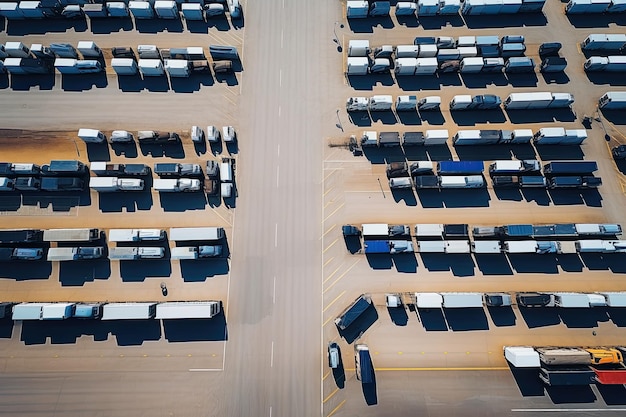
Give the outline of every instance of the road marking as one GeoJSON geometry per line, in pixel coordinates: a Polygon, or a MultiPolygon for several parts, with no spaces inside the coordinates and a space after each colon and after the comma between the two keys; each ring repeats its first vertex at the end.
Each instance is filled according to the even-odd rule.
{"type": "Polygon", "coordinates": [[[277,166],[276,182],[276,186],[278,189],[279,185],[279,166],[277,166]]]}
{"type": "Polygon", "coordinates": [[[205,368],[192,368],[188,370],[191,372],[218,372],[223,371],[223,369],[205,368]]]}
{"type": "Polygon", "coordinates": [[[343,400],[338,406],[329,413],[327,417],[331,417],[339,408],[343,406],[346,401],[347,400],[343,400]]]}
{"type": "Polygon", "coordinates": [[[284,44],[284,29],[281,29],[281,49],[283,48],[284,44]]]}
{"type": "Polygon", "coordinates": [[[325,193],[324,191],[323,197],[325,197],[330,191],[334,190],[334,187],[329,188],[325,193]]]}
{"type": "Polygon", "coordinates": [[[280,145],[277,145],[277,157],[280,157],[280,145]]]}
{"type": "Polygon", "coordinates": [[[341,267],[340,265],[339,267],[330,274],[322,283],[323,284],[324,284],[334,276],[334,274],[338,272],[341,267]]]}
{"type": "Polygon", "coordinates": [[[327,305],[323,310],[324,313],[332,304],[333,304],[346,293],[345,289],[343,292],[327,305]]]}
{"type": "Polygon", "coordinates": [[[276,278],[274,275],[273,282],[273,304],[275,304],[276,294],[276,278]]]}
{"type": "Polygon", "coordinates": [[[329,286],[327,288],[323,290],[323,294],[325,293],[341,279],[358,263],[359,263],[360,259],[359,259],[356,261],[341,275],[329,286]]]}
{"type": "Polygon", "coordinates": [[[269,409],[269,417],[273,416],[272,415],[272,406],[270,406],[269,409]]]}
{"type": "Polygon", "coordinates": [[[282,86],[282,70],[283,69],[279,70],[279,86],[282,86]]]}
{"type": "Polygon", "coordinates": [[[274,349],[274,343],[272,340],[271,349],[271,360],[270,364],[272,368],[273,366],[274,349]]]}
{"type": "Polygon", "coordinates": [[[280,119],[281,115],[281,106],[278,106],[278,116],[280,119]]]}
{"type": "Polygon", "coordinates": [[[334,258],[335,257],[331,257],[330,259],[326,261],[323,265],[323,267],[326,267],[334,258]]]}
{"type": "Polygon", "coordinates": [[[275,227],[275,247],[277,247],[278,239],[278,234],[277,236],[278,230],[278,225],[276,222],[275,227]]]}
{"type": "MultiPolygon", "coordinates": [[[[375,368],[375,371],[495,371],[510,370],[510,367],[447,367],[425,367],[421,368],[417,367],[401,367],[397,368],[375,368]]],[[[355,371],[355,368],[345,368],[346,371],[355,371]]]]}
{"type": "Polygon", "coordinates": [[[626,408],[599,409],[588,409],[584,408],[574,409],[562,409],[556,408],[554,409],[511,409],[512,412],[614,412],[618,411],[621,412],[626,411],[626,408]]]}
{"type": "Polygon", "coordinates": [[[339,210],[346,204],[344,203],[341,204],[341,205],[325,218],[324,221],[325,222],[339,210]]]}
{"type": "Polygon", "coordinates": [[[325,236],[327,234],[337,226],[335,224],[329,228],[326,232],[324,232],[323,236],[325,236]]]}
{"type": "Polygon", "coordinates": [[[322,380],[325,380],[331,373],[329,370],[323,377],[322,380]]]}
{"type": "Polygon", "coordinates": [[[339,240],[339,238],[337,238],[336,240],[335,238],[335,242],[334,240],[330,245],[325,248],[327,249],[324,249],[322,253],[323,253],[323,254],[339,240]]]}
{"type": "Polygon", "coordinates": [[[323,403],[325,403],[336,394],[339,390],[339,388],[334,388],[336,389],[323,400],[323,403]]]}

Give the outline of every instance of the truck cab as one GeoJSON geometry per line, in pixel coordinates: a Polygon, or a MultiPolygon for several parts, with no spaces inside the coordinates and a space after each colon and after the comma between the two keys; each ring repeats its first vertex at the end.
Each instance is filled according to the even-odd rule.
{"type": "Polygon", "coordinates": [[[201,168],[199,164],[192,164],[184,163],[186,164],[176,163],[156,163],[154,166],[154,172],[161,177],[194,177],[203,176],[201,168]]]}

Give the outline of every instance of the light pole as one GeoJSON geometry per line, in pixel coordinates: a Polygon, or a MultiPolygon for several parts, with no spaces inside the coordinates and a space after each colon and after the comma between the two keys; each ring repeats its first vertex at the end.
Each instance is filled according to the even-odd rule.
{"type": "Polygon", "coordinates": [[[342,132],[344,131],[339,115],[339,109],[337,109],[336,112],[336,116],[338,121],[336,125],[342,132]]]}
{"type": "Polygon", "coordinates": [[[340,43],[336,30],[338,24],[339,24],[340,28],[344,28],[344,25],[339,23],[340,22],[336,21],[333,28],[334,37],[333,41],[338,45],[340,45],[340,43]]]}

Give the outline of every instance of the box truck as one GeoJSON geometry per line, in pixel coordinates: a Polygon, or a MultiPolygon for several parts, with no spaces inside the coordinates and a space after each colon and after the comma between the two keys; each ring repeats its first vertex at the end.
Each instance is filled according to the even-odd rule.
{"type": "Polygon", "coordinates": [[[164,248],[160,247],[115,247],[110,249],[109,254],[109,259],[114,260],[131,260],[154,259],[160,259],[164,257],[165,253],[164,248]]]}
{"type": "Polygon", "coordinates": [[[43,231],[43,241],[50,242],[71,242],[69,241],[83,242],[94,241],[100,239],[100,231],[96,228],[84,228],[80,229],[48,229],[43,231]]]}
{"type": "Polygon", "coordinates": [[[212,318],[220,313],[221,309],[221,303],[218,301],[191,301],[187,302],[167,302],[156,304],[156,319],[207,319],[212,318]]]}
{"type": "Polygon", "coordinates": [[[465,293],[459,292],[457,293],[441,293],[443,300],[443,308],[482,308],[483,304],[482,293],[465,293]]]}
{"type": "Polygon", "coordinates": [[[104,257],[104,247],[59,247],[57,248],[49,248],[47,255],[47,261],[65,261],[88,260],[98,259],[104,257]]]}
{"type": "Polygon", "coordinates": [[[361,381],[362,384],[368,384],[374,382],[374,370],[370,355],[368,346],[364,344],[355,344],[355,368],[357,380],[361,381]]]}
{"type": "Polygon", "coordinates": [[[90,177],[89,182],[89,187],[95,191],[100,192],[132,191],[140,191],[144,190],[144,180],[142,179],[107,177],[90,177]]]}
{"type": "Polygon", "coordinates": [[[507,361],[512,365],[517,368],[539,368],[541,364],[540,363],[539,355],[532,347],[520,346],[504,346],[504,355],[507,361]]]}
{"type": "Polygon", "coordinates": [[[220,240],[225,237],[224,229],[220,227],[194,227],[190,228],[170,228],[169,235],[170,240],[175,241],[211,241],[220,240]]]}
{"type": "Polygon", "coordinates": [[[41,319],[44,320],[64,320],[73,316],[75,305],[75,303],[51,303],[49,304],[44,304],[42,308],[41,319]]]}
{"type": "Polygon", "coordinates": [[[154,318],[156,311],[156,303],[132,303],[108,303],[103,306],[103,310],[101,320],[127,320],[150,319],[154,318]]]}
{"type": "Polygon", "coordinates": [[[171,249],[171,259],[184,260],[194,260],[204,258],[218,257],[222,256],[223,251],[223,247],[220,245],[203,245],[205,246],[193,247],[175,247],[171,249]]]}
{"type": "Polygon", "coordinates": [[[335,324],[339,329],[344,330],[348,328],[352,324],[372,305],[372,301],[369,294],[362,294],[349,306],[334,320],[335,324]]]}
{"type": "Polygon", "coordinates": [[[109,242],[126,242],[149,241],[160,241],[165,239],[165,231],[160,229],[110,229],[108,235],[109,242]]]}

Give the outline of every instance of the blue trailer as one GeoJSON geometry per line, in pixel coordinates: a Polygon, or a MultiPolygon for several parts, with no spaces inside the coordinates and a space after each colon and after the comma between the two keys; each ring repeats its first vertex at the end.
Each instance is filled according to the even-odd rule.
{"type": "Polygon", "coordinates": [[[438,168],[438,173],[441,175],[479,175],[483,173],[484,169],[484,165],[483,161],[440,161],[438,168]]]}
{"type": "Polygon", "coordinates": [[[529,224],[512,224],[510,225],[505,225],[503,228],[504,235],[508,237],[532,237],[534,232],[533,225],[529,224]]]}
{"type": "Polygon", "coordinates": [[[598,169],[596,161],[553,161],[544,165],[544,173],[546,176],[569,175],[580,175],[591,174],[598,169]]]}
{"type": "Polygon", "coordinates": [[[358,298],[338,317],[334,321],[336,325],[339,329],[344,330],[348,327],[370,307],[371,303],[371,299],[368,294],[363,294],[358,298]]]}
{"type": "Polygon", "coordinates": [[[389,254],[391,251],[391,246],[389,241],[374,240],[372,241],[364,241],[364,252],[367,254],[376,254],[385,253],[389,254]]]}

